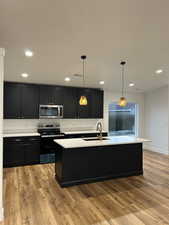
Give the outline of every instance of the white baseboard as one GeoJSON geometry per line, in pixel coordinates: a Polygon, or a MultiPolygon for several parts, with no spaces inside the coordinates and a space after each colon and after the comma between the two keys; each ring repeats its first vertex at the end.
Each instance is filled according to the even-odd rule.
{"type": "Polygon", "coordinates": [[[165,148],[160,147],[160,148],[156,146],[149,144],[144,144],[144,149],[159,153],[167,155],[169,155],[169,150],[165,148]]]}
{"type": "Polygon", "coordinates": [[[0,221],[3,221],[4,219],[4,208],[1,208],[0,211],[0,221]]]}

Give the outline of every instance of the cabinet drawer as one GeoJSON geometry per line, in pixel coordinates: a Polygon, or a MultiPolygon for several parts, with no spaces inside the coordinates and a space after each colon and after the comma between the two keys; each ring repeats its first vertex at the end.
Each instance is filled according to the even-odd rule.
{"type": "Polygon", "coordinates": [[[4,146],[3,144],[4,152],[4,156],[3,161],[4,167],[8,167],[19,166],[35,164],[39,163],[40,155],[40,137],[36,136],[29,136],[25,137],[12,137],[4,138],[4,146]]]}
{"type": "Polygon", "coordinates": [[[10,143],[8,144],[13,143],[19,143],[17,144],[25,142],[25,139],[22,137],[6,137],[8,138],[4,138],[4,143],[10,143]]]}
{"type": "Polygon", "coordinates": [[[22,143],[27,143],[36,142],[40,141],[40,137],[38,136],[28,136],[30,137],[26,136],[24,137],[8,137],[4,138],[4,142],[7,143],[19,143],[17,144],[22,143]]]}
{"type": "Polygon", "coordinates": [[[34,136],[30,137],[27,137],[27,141],[30,142],[40,142],[40,136],[38,137],[39,136],[33,137],[34,136]]]}

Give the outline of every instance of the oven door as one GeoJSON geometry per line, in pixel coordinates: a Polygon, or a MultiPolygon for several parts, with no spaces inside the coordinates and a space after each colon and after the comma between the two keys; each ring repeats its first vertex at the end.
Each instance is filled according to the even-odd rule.
{"type": "Polygon", "coordinates": [[[47,118],[51,118],[55,119],[58,118],[62,118],[63,116],[63,106],[59,105],[40,105],[39,110],[39,118],[43,119],[44,117],[44,119],[47,118]]]}

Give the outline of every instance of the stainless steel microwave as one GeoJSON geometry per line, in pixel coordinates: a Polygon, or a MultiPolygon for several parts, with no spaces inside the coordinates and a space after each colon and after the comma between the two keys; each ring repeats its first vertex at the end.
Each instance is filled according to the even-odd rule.
{"type": "Polygon", "coordinates": [[[44,119],[50,118],[52,119],[63,118],[63,105],[40,105],[39,108],[39,118],[44,119]]]}

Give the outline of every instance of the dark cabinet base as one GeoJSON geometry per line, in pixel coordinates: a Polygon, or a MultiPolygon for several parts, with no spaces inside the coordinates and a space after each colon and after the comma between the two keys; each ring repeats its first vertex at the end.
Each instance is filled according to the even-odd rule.
{"type": "Polygon", "coordinates": [[[8,167],[12,167],[28,165],[39,164],[40,160],[40,138],[38,137],[31,136],[29,137],[14,137],[4,138],[3,145],[4,145],[3,150],[3,167],[8,168],[8,167]]]}
{"type": "Polygon", "coordinates": [[[67,187],[77,185],[90,183],[99,182],[106,180],[108,180],[118,178],[133,176],[143,175],[143,170],[139,171],[135,171],[126,173],[118,174],[110,174],[105,176],[97,177],[90,178],[77,180],[73,181],[65,181],[65,182],[60,180],[60,179],[57,175],[56,173],[55,178],[59,183],[61,187],[67,187]]]}
{"type": "Polygon", "coordinates": [[[126,144],[124,145],[120,145],[104,146],[85,148],[68,149],[58,148],[58,154],[57,158],[58,160],[55,165],[55,175],[56,179],[62,187],[70,186],[78,184],[94,182],[98,181],[102,181],[108,179],[130,176],[143,174],[143,169],[142,144],[126,144]]]}

